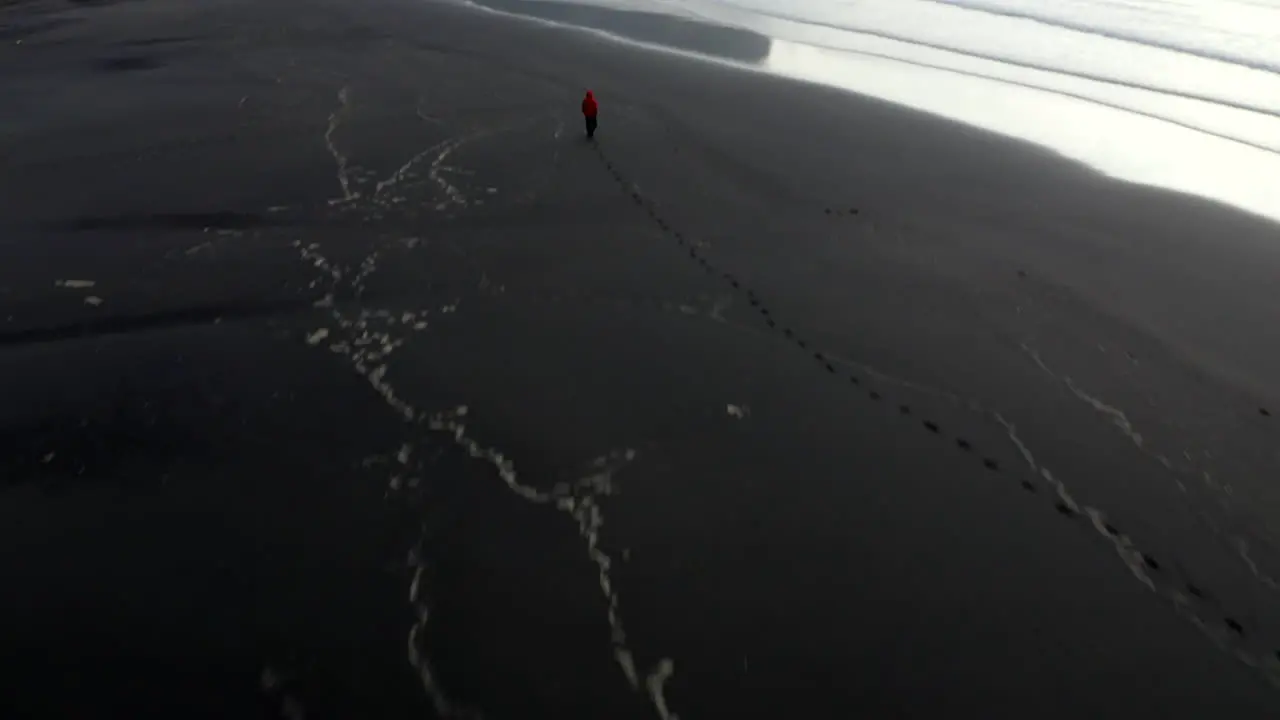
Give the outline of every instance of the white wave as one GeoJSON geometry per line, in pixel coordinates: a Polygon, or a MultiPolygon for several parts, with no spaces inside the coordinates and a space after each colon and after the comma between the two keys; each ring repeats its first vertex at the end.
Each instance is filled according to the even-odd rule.
{"type": "Polygon", "coordinates": [[[1189,0],[1177,3],[1159,2],[1117,2],[1113,0],[1062,0],[1052,3],[1023,0],[924,0],[968,9],[987,14],[1030,20],[1052,26],[1165,48],[1240,65],[1280,72],[1280,2],[1221,0],[1189,0]]]}

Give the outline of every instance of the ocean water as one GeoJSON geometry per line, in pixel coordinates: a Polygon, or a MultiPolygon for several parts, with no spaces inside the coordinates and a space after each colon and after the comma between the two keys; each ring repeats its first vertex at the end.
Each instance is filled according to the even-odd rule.
{"type": "Polygon", "coordinates": [[[762,67],[771,72],[838,86],[1042,145],[1113,177],[1211,198],[1280,221],[1280,0],[575,0],[611,7],[661,12],[756,31],[773,39],[762,67]]]}

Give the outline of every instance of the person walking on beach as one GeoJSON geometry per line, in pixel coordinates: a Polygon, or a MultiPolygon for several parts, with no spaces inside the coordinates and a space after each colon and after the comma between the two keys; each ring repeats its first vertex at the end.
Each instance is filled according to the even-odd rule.
{"type": "Polygon", "coordinates": [[[588,90],[582,102],[581,108],[585,119],[586,132],[588,138],[593,138],[597,125],[598,105],[591,90],[588,90]]]}

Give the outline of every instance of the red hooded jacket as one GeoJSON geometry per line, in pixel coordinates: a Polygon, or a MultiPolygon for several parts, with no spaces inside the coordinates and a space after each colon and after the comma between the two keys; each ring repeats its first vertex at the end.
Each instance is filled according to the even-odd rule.
{"type": "Polygon", "coordinates": [[[585,117],[592,118],[596,117],[598,112],[598,105],[591,90],[587,92],[582,102],[582,112],[585,117]]]}

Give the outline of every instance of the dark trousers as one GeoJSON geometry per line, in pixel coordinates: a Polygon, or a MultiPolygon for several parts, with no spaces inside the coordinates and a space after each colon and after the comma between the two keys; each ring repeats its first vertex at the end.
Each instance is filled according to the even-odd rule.
{"type": "Polygon", "coordinates": [[[588,138],[593,137],[597,127],[597,116],[585,116],[585,123],[586,131],[588,138]]]}

